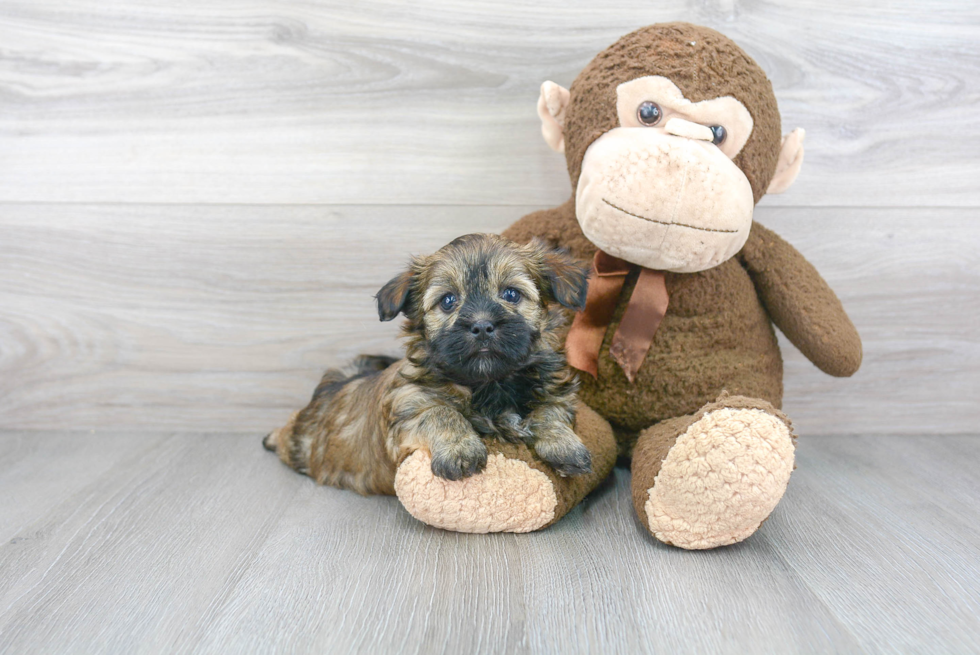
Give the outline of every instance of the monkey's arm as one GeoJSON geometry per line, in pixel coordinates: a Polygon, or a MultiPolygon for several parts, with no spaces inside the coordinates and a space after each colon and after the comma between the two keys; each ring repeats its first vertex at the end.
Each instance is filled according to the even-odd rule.
{"type": "Polygon", "coordinates": [[[860,337],[835,294],[812,265],[794,248],[780,237],[754,221],[749,238],[738,257],[752,278],[758,293],[773,322],[802,353],[821,370],[836,377],[849,377],[857,371],[862,361],[862,347],[860,337]]]}

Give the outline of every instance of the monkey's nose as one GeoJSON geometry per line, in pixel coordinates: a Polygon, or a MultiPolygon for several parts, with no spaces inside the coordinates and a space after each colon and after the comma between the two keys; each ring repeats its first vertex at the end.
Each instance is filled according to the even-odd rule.
{"type": "Polygon", "coordinates": [[[664,127],[665,131],[670,134],[691,139],[702,140],[712,142],[715,137],[710,127],[675,117],[668,120],[664,127]]]}
{"type": "Polygon", "coordinates": [[[470,329],[471,334],[478,337],[488,337],[493,336],[495,328],[494,324],[491,321],[483,319],[485,320],[479,320],[473,323],[470,329]]]}

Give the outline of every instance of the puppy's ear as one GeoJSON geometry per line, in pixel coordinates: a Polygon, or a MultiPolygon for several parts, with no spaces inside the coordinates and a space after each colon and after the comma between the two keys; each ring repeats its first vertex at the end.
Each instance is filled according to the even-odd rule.
{"type": "Polygon", "coordinates": [[[411,285],[414,279],[415,272],[410,269],[393,278],[381,288],[375,297],[377,302],[379,316],[381,321],[391,321],[400,313],[406,310],[409,301],[411,285]]]}
{"type": "Polygon", "coordinates": [[[531,246],[540,253],[542,263],[541,274],[545,283],[543,287],[546,295],[563,306],[581,312],[585,307],[589,276],[591,268],[586,262],[576,259],[564,251],[548,247],[546,243],[536,238],[532,242],[531,246]]]}

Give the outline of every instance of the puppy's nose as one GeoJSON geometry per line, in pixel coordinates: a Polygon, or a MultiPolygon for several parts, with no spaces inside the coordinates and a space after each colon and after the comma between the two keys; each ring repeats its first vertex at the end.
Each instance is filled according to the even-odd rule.
{"type": "Polygon", "coordinates": [[[493,335],[495,328],[494,324],[491,321],[483,319],[484,320],[479,320],[473,323],[470,329],[471,334],[478,337],[488,337],[493,335]]]}

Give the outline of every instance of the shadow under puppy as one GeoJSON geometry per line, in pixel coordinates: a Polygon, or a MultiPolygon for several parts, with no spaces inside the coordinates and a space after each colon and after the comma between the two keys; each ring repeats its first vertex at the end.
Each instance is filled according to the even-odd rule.
{"type": "Polygon", "coordinates": [[[414,258],[408,270],[388,282],[375,297],[382,322],[405,314],[406,358],[397,361],[389,357],[360,356],[352,376],[337,370],[326,371],[309,404],[291,417],[285,426],[269,434],[262,443],[289,466],[319,482],[364,493],[393,494],[396,468],[406,456],[421,448],[431,452],[433,474],[453,481],[482,471],[489,455],[480,435],[525,442],[562,476],[591,472],[591,454],[573,431],[578,380],[561,351],[565,313],[553,303],[578,311],[585,306],[589,266],[540,242],[518,245],[494,234],[473,234],[459,237],[431,256],[414,258]]]}

